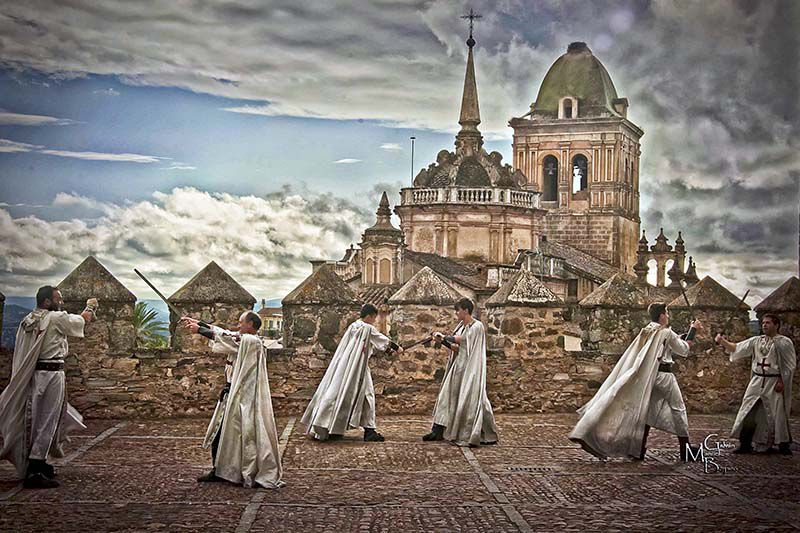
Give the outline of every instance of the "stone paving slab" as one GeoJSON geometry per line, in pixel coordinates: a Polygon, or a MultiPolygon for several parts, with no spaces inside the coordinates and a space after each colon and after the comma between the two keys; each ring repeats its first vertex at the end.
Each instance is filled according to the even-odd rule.
{"type": "Polygon", "coordinates": [[[284,469],[289,470],[295,468],[330,469],[353,469],[393,471],[471,472],[469,465],[457,447],[446,443],[420,443],[420,445],[387,442],[381,443],[367,443],[360,441],[317,442],[311,439],[305,439],[301,441],[290,441],[284,455],[284,469]]]}
{"type": "Polygon", "coordinates": [[[60,469],[57,478],[62,485],[56,489],[44,491],[23,491],[13,501],[66,503],[75,502],[106,502],[110,504],[127,503],[213,502],[246,504],[252,496],[253,490],[226,483],[197,483],[196,478],[209,468],[178,467],[171,465],[152,466],[124,465],[86,466],[78,465],[60,469]]]}
{"type": "Polygon", "coordinates": [[[695,504],[691,502],[660,502],[644,507],[617,501],[606,501],[583,505],[521,505],[516,508],[535,531],[598,532],[620,532],[637,531],[660,532],[692,531],[699,532],[724,531],[728,532],[763,531],[775,532],[796,531],[791,526],[778,519],[756,516],[742,509],[740,503],[730,498],[721,498],[695,504]]]}
{"type": "Polygon", "coordinates": [[[445,507],[326,507],[304,506],[293,507],[264,505],[261,509],[250,531],[257,532],[287,532],[308,531],[338,533],[349,531],[390,532],[407,531],[462,532],[515,532],[519,529],[511,522],[499,506],[463,506],[453,505],[445,507]]]}
{"type": "MultiPolygon", "coordinates": [[[[792,476],[797,478],[800,483],[800,462],[794,456],[787,457],[774,454],[768,455],[762,454],[738,455],[727,452],[723,452],[720,456],[708,455],[714,462],[730,474],[760,476],[792,476]]],[[[678,463],[678,450],[649,450],[648,454],[663,461],[678,463]]],[[[680,464],[680,467],[690,472],[703,473],[703,466],[699,463],[680,464]]],[[[716,472],[723,473],[709,464],[709,472],[716,472]]]]}
{"type": "Polygon", "coordinates": [[[113,531],[118,532],[165,531],[234,531],[245,505],[236,503],[210,504],[205,503],[197,504],[181,502],[175,504],[163,505],[149,503],[129,504],[86,503],[78,505],[71,504],[59,507],[44,503],[7,503],[0,506],[0,531],[29,532],[51,531],[86,532],[113,531]]]}
{"type": "Polygon", "coordinates": [[[492,478],[496,481],[498,486],[513,504],[537,503],[542,501],[549,502],[567,502],[579,504],[619,499],[629,503],[644,505],[666,501],[675,502],[721,496],[721,492],[700,482],[694,481],[678,474],[622,474],[608,475],[601,473],[584,472],[577,474],[572,473],[550,474],[493,474],[492,478]]]}
{"type": "Polygon", "coordinates": [[[210,467],[211,461],[210,451],[202,449],[202,438],[197,437],[188,439],[141,439],[113,436],[91,449],[84,455],[75,461],[75,464],[95,464],[144,465],[177,464],[204,467],[210,467]]]}
{"type": "Polygon", "coordinates": [[[392,472],[355,471],[351,470],[335,471],[300,469],[286,469],[284,477],[287,486],[278,491],[269,493],[265,501],[273,503],[317,505],[421,505],[438,506],[497,503],[487,491],[476,474],[392,472]]]}

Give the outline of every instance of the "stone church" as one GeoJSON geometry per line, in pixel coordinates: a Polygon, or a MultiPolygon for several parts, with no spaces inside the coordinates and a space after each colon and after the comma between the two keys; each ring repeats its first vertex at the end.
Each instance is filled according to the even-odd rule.
{"type": "MultiPolygon", "coordinates": [[[[527,114],[508,121],[513,130],[513,165],[503,164],[500,152],[488,153],[483,147],[479,101],[473,55],[474,39],[470,36],[455,151],[440,150],[435,161],[419,171],[410,187],[403,188],[394,211],[400,220],[400,228],[393,227],[388,196],[384,193],[377,211],[376,223],[364,231],[359,247],[351,246],[340,261],[312,261],[314,274],[320,268],[329,268],[349,286],[358,300],[385,304],[419,271],[427,266],[452,288],[482,304],[522,268],[535,274],[559,299],[576,304],[617,273],[635,276],[644,287],[650,267],[656,269],[656,284],[650,290],[671,301],[676,295],[676,280],[687,274],[689,283],[697,281],[692,262],[688,262],[680,234],[673,249],[662,232],[652,247],[640,231],[639,202],[640,139],[644,131],[627,118],[628,99],[619,97],[609,73],[584,42],[575,42],[549,69],[527,114]],[[669,266],[672,290],[666,286],[666,274],[669,266]]],[[[291,303],[304,292],[302,283],[284,302],[291,303]]]]}

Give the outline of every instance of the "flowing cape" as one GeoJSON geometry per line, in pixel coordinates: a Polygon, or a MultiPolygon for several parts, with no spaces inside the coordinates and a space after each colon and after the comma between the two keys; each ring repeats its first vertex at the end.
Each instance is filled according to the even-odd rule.
{"type": "MultiPolygon", "coordinates": [[[[22,478],[26,475],[30,447],[27,431],[27,404],[30,392],[30,387],[44,339],[52,317],[52,312],[37,309],[24,318],[19,327],[17,333],[10,380],[0,397],[0,434],[3,440],[3,447],[0,451],[0,459],[9,460],[15,467],[17,475],[22,478]]],[[[85,429],[82,417],[79,412],[65,401],[64,408],[54,442],[49,452],[53,457],[63,457],[63,444],[68,441],[68,432],[79,429],[85,429]]]]}
{"type": "Polygon", "coordinates": [[[577,411],[581,417],[568,438],[578,443],[588,452],[602,459],[613,457],[639,456],[651,395],[658,370],[658,359],[671,332],[668,328],[651,323],[641,331],[621,357],[594,397],[577,411]]]}
{"type": "MultiPolygon", "coordinates": [[[[254,335],[242,335],[240,341],[231,379],[231,387],[224,404],[224,416],[218,429],[221,433],[215,465],[216,476],[249,487],[277,488],[283,485],[278,439],[271,399],[267,370],[266,351],[260,339],[254,335]]],[[[216,412],[209,429],[210,434],[217,417],[216,412]]],[[[218,411],[223,407],[218,405],[218,411]]]]}
{"type": "Polygon", "coordinates": [[[459,324],[455,334],[463,337],[457,354],[451,354],[434,410],[434,423],[445,426],[444,438],[452,441],[461,446],[471,445],[476,446],[483,442],[493,443],[497,441],[497,430],[491,405],[486,392],[487,367],[486,362],[486,339],[484,326],[480,321],[474,320],[468,325],[459,324]]]}
{"type": "Polygon", "coordinates": [[[368,365],[368,361],[375,347],[384,351],[389,346],[389,339],[379,332],[375,327],[358,319],[349,326],[337,348],[319,385],[300,422],[307,427],[309,433],[324,441],[331,434],[343,434],[349,429],[359,427],[375,427],[375,399],[373,383],[368,365]]]}

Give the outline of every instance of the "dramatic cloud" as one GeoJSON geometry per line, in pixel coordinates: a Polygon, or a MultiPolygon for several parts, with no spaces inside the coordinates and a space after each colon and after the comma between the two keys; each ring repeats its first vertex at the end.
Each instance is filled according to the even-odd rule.
{"type": "Polygon", "coordinates": [[[75,124],[76,122],[69,119],[63,119],[49,116],[15,113],[0,109],[0,125],[25,126],[58,125],[66,125],[75,124]]]}
{"type": "MultiPolygon", "coordinates": [[[[458,17],[472,6],[484,16],[476,25],[475,59],[484,137],[510,139],[509,118],[526,113],[548,68],[572,41],[585,41],[607,68],[620,96],[630,99],[629,118],[643,129],[641,181],[643,226],[652,238],[661,226],[673,237],[682,229],[690,253],[696,257],[701,273],[710,273],[735,290],[754,285],[754,294],[763,294],[796,270],[800,116],[800,4],[787,0],[760,2],[733,0],[681,2],[547,0],[528,3],[520,0],[460,2],[443,1],[345,2],[231,4],[161,2],[112,4],[75,0],[67,7],[53,7],[49,1],[11,2],[0,10],[0,64],[17,70],[33,69],[61,78],[96,74],[115,75],[128,84],[178,87],[251,102],[225,110],[266,116],[287,115],[333,119],[368,119],[389,125],[456,131],[466,54],[464,21],[458,17]]],[[[33,150],[23,147],[0,144],[0,152],[33,150]]]]}
{"type": "Polygon", "coordinates": [[[253,294],[262,297],[282,296],[310,273],[309,259],[340,256],[345,248],[357,240],[364,227],[373,220],[372,214],[344,200],[328,195],[302,194],[288,190],[262,197],[207,193],[191,188],[177,188],[168,193],[155,193],[152,200],[125,205],[105,203],[72,194],[59,194],[53,202],[53,210],[76,207],[96,215],[82,219],[46,220],[35,217],[12,218],[7,211],[0,209],[0,245],[6,252],[0,260],[0,286],[14,288],[18,294],[30,294],[45,281],[58,282],[89,254],[94,255],[137,295],[146,297],[149,292],[131,270],[135,267],[150,274],[153,280],[168,294],[177,289],[211,260],[216,261],[253,294]]]}
{"type": "Polygon", "coordinates": [[[41,146],[31,144],[27,143],[18,142],[6,139],[0,139],[0,153],[11,153],[30,152],[42,148],[41,146]]]}
{"type": "Polygon", "coordinates": [[[88,152],[81,152],[61,150],[44,149],[37,152],[44,154],[61,157],[72,158],[95,161],[129,162],[138,163],[156,163],[169,158],[137,154],[123,153],[116,154],[114,153],[88,152]]]}

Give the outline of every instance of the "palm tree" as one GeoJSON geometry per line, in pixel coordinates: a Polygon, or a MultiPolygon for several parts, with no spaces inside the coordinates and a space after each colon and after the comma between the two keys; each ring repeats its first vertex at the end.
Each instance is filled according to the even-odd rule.
{"type": "Polygon", "coordinates": [[[149,308],[146,303],[140,301],[135,304],[133,316],[133,323],[136,334],[137,345],[146,348],[166,348],[168,345],[168,328],[165,322],[158,320],[157,312],[153,309],[149,308]]]}

